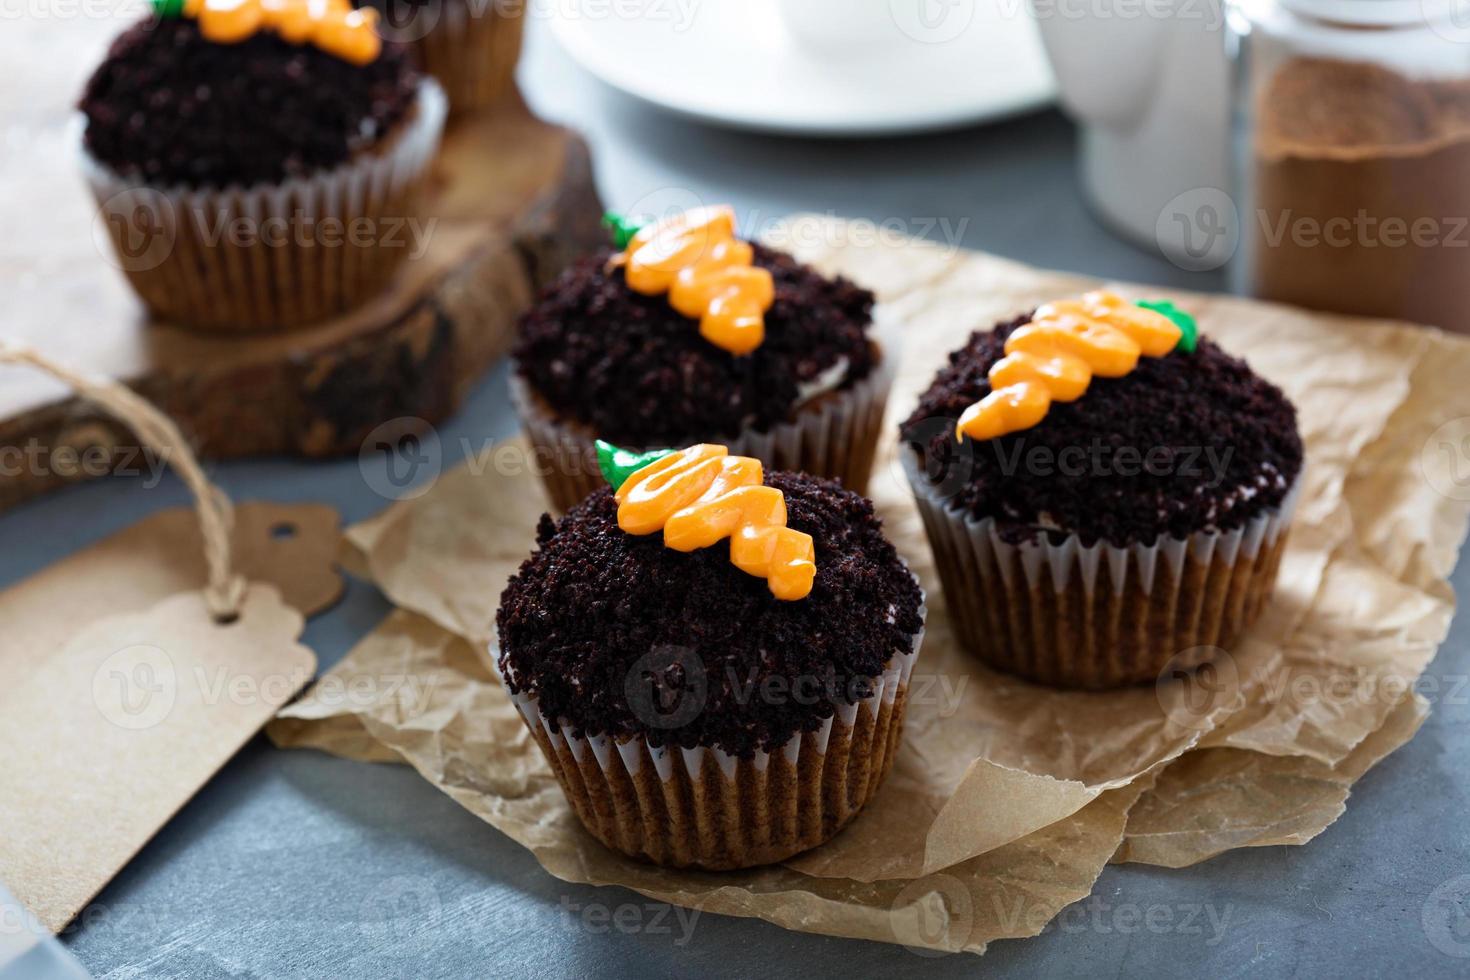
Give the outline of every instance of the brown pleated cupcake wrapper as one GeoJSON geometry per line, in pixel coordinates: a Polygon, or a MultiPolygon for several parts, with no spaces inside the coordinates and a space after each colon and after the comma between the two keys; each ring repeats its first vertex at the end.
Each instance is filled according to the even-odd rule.
{"type": "Polygon", "coordinates": [[[1103,689],[1155,682],[1166,668],[1193,668],[1234,643],[1256,619],[1273,591],[1300,485],[1294,485],[1281,505],[1228,532],[1198,532],[1186,538],[1164,538],[1152,545],[1117,547],[1101,541],[1085,548],[1074,533],[1057,544],[1047,540],[1016,545],[1001,540],[994,519],[978,520],[948,505],[936,493],[911,445],[899,450],[934,554],[951,620],[961,643],[990,667],[1056,687],[1103,689]]]}
{"type": "Polygon", "coordinates": [[[750,758],[739,758],[716,748],[655,747],[642,738],[578,737],[541,714],[535,696],[514,693],[513,700],[583,825],[605,845],[628,856],[666,866],[726,870],[774,863],[824,843],[841,830],[871,800],[891,766],[901,738],[910,677],[922,643],[922,628],[908,650],[894,655],[875,684],[874,696],[854,704],[843,704],[819,730],[795,735],[774,752],[758,751],[750,758]]]}
{"type": "MultiPolygon", "coordinates": [[[[420,9],[400,33],[413,50],[419,66],[437,80],[447,93],[451,113],[457,114],[479,110],[496,102],[512,88],[522,45],[526,4],[495,0],[442,0],[420,9]],[[434,18],[420,25],[418,18],[434,18]]],[[[385,35],[395,37],[393,29],[385,25],[385,35]]]]}
{"type": "Polygon", "coordinates": [[[411,115],[385,146],[333,170],[276,184],[214,191],[156,187],[116,174],[83,151],[83,171],[92,189],[118,265],[153,315],[181,327],[210,332],[259,332],[286,329],[323,321],[359,306],[382,293],[416,242],[408,221],[422,219],[421,192],[438,147],[446,113],[446,100],[437,83],[426,79],[411,115]],[[243,223],[247,233],[233,236],[229,229],[243,223]],[[138,228],[152,229],[147,239],[139,239],[138,228]],[[366,237],[353,236],[353,228],[367,230],[366,237]]]}
{"type": "MultiPolygon", "coordinates": [[[[874,341],[879,356],[870,374],[852,387],[818,395],[797,409],[795,418],[763,433],[748,429],[733,437],[711,436],[707,441],[725,445],[731,454],[759,458],[767,469],[803,472],[820,477],[841,479],[846,488],[865,494],[897,364],[897,344],[874,341]]],[[[554,508],[564,512],[605,484],[597,464],[594,435],[586,425],[559,418],[545,401],[530,388],[513,365],[511,380],[512,397],[536,454],[535,464],[554,508]]],[[[622,447],[639,450],[669,447],[622,447]]]]}

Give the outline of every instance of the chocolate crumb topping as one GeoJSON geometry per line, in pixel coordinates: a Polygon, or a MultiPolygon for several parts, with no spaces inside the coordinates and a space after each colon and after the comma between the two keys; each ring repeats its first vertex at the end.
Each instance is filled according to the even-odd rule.
{"type": "Polygon", "coordinates": [[[386,44],[380,57],[366,66],[356,66],[310,45],[293,45],[264,32],[236,45],[206,41],[189,19],[148,19],[122,33],[88,83],[78,106],[87,118],[83,141],[88,153],[120,174],[140,177],[154,185],[207,188],[274,183],[342,165],[359,152],[375,147],[413,107],[421,78],[401,46],[386,44]]]}
{"type": "Polygon", "coordinates": [[[1085,546],[1103,539],[1117,546],[1153,542],[1162,534],[1178,537],[1209,529],[1229,530],[1282,503],[1301,470],[1304,455],[1293,406],[1279,390],[1203,336],[1195,353],[1140,359],[1136,370],[1119,379],[1094,378],[1087,392],[1074,403],[1054,403],[1040,425],[995,440],[955,442],[954,423],[966,408],[991,391],[986,372],[1003,355],[1006,338],[1031,318],[1029,314],[974,335],[953,354],[901,428],[901,437],[920,451],[929,478],[953,495],[949,503],[977,519],[995,518],[1002,539],[1012,543],[1034,540],[1040,532],[1077,533],[1085,546]]]}
{"type": "Polygon", "coordinates": [[[631,448],[660,448],[733,437],[749,426],[763,432],[791,418],[799,399],[799,385],[816,379],[844,358],[849,362],[843,388],[868,376],[875,358],[866,335],[874,296],[845,278],[827,279],[788,255],[756,244],[754,264],[772,271],[776,300],[765,316],[765,342],[748,356],[736,357],[700,337],[697,322],[674,312],[666,296],[645,296],[627,288],[622,270],[606,271],[610,250],[581,259],[544,290],[536,306],[522,318],[514,354],[519,372],[555,410],[592,428],[598,437],[631,448]]]}
{"type": "Polygon", "coordinates": [[[500,666],[513,692],[533,694],[548,718],[563,718],[576,735],[645,736],[653,745],[714,746],[741,757],[778,748],[795,732],[817,730],[839,704],[872,697],[871,681],[895,653],[908,650],[921,624],[919,587],[885,537],[871,502],[834,482],[776,471],[764,481],[785,493],[789,526],[814,536],[817,570],[813,593],[799,602],[774,599],[763,579],[743,573],[730,562],[728,543],[683,554],[664,546],[661,533],[638,537],[619,530],[611,489],[598,490],[556,523],[543,515],[537,533],[538,548],[509,582],[497,615],[500,666]]]}

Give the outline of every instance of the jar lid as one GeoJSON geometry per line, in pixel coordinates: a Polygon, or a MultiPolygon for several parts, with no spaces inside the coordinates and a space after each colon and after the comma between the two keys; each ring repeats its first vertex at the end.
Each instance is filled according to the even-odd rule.
{"type": "Polygon", "coordinates": [[[1283,5],[1294,12],[1322,20],[1357,26],[1398,26],[1415,23],[1422,24],[1447,17],[1453,12],[1455,0],[1281,0],[1283,5]]]}

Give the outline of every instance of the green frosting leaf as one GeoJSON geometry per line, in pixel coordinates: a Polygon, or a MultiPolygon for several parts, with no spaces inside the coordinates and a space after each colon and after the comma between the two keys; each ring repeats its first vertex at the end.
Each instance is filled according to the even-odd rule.
{"type": "Polygon", "coordinates": [[[623,449],[598,439],[595,444],[600,471],[610,485],[617,491],[636,472],[646,466],[678,451],[673,449],[662,449],[639,453],[623,449]]]}
{"type": "Polygon", "coordinates": [[[614,245],[619,249],[625,249],[634,236],[640,231],[643,226],[620,214],[610,211],[605,213],[602,219],[602,225],[611,232],[614,245]]]}
{"type": "Polygon", "coordinates": [[[1187,353],[1193,353],[1197,349],[1198,329],[1195,319],[1188,313],[1176,306],[1171,300],[1141,300],[1136,302],[1137,306],[1157,312],[1167,317],[1181,329],[1181,337],[1175,349],[1187,353]]]}
{"type": "Polygon", "coordinates": [[[154,11],[160,18],[171,19],[182,17],[185,5],[185,0],[151,0],[154,11]]]}

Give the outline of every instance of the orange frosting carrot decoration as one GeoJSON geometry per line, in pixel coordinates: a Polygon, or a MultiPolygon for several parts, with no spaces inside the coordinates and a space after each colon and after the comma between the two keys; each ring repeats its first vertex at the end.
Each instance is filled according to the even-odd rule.
{"type": "MultiPolygon", "coordinates": [[[[340,59],[359,66],[371,64],[381,54],[382,42],[377,33],[378,12],[373,7],[354,10],[332,9],[333,4],[328,3],[328,11],[315,20],[309,40],[319,49],[340,59]]],[[[277,0],[290,7],[304,0],[277,0]]]]}
{"type": "Polygon", "coordinates": [[[197,21],[201,35],[214,43],[225,44],[241,43],[263,31],[272,31],[290,44],[310,43],[328,54],[357,65],[370,64],[381,54],[382,42],[377,32],[378,13],[370,8],[355,11],[348,0],[155,0],[155,9],[163,16],[183,16],[197,21]]]}
{"type": "Polygon", "coordinates": [[[768,270],[753,266],[754,250],[750,244],[735,237],[733,210],[726,206],[694,208],[675,217],[641,228],[613,260],[614,267],[624,267],[628,288],[645,295],[668,294],[671,306],[680,314],[699,321],[701,337],[736,355],[749,354],[764,341],[764,315],[774,302],[774,282],[768,270]]]}
{"type": "Polygon", "coordinates": [[[983,399],[965,410],[956,427],[956,438],[990,439],[1035,426],[1045,417],[1053,401],[1070,402],[1084,395],[1093,376],[1120,377],[1134,371],[1140,356],[1164,357],[1180,345],[1184,333],[1174,319],[1155,310],[1132,304],[1110,292],[1096,291],[1075,300],[1062,301],[1039,307],[1031,321],[1015,330],[1006,341],[1005,355],[987,372],[993,390],[983,399]]]}
{"type": "Polygon", "coordinates": [[[260,31],[264,25],[264,13],[260,0],[185,0],[184,15],[195,18],[203,37],[215,43],[230,44],[243,42],[260,31]]]}
{"type": "Polygon", "coordinates": [[[731,561],[744,572],[767,579],[772,594],[780,600],[798,600],[809,595],[816,575],[814,544],[810,535],[786,527],[787,511],[782,491],[764,485],[762,464],[756,459],[729,455],[724,446],[700,444],[657,460],[633,473],[616,491],[619,527],[627,533],[644,535],[663,530],[665,546],[685,552],[711,546],[729,537],[731,561]]]}

